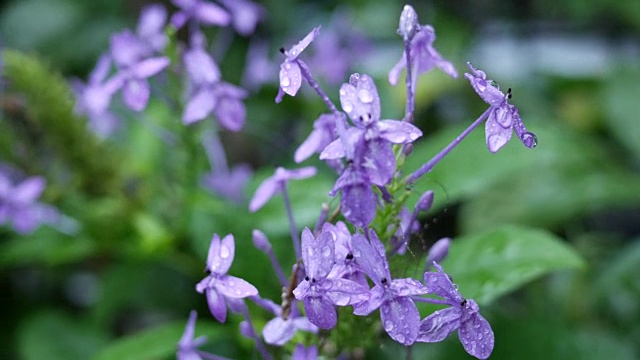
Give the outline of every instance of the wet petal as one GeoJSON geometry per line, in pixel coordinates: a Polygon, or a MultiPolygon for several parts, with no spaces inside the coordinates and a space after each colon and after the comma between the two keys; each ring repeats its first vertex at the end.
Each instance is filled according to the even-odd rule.
{"type": "Polygon", "coordinates": [[[396,279],[392,281],[391,285],[391,289],[395,296],[400,296],[405,297],[412,296],[423,295],[427,293],[427,288],[421,283],[417,280],[410,278],[405,278],[403,279],[396,279]]]}
{"type": "Polygon", "coordinates": [[[420,324],[420,315],[414,303],[411,299],[404,297],[397,297],[383,302],[380,308],[381,316],[383,327],[389,336],[394,340],[406,346],[413,344],[418,336],[420,324]]]}
{"type": "Polygon", "coordinates": [[[459,329],[459,338],[465,350],[471,355],[480,359],[485,359],[489,357],[492,352],[494,345],[494,334],[488,322],[479,314],[474,314],[469,320],[462,323],[459,329]]]}
{"type": "Polygon", "coordinates": [[[226,320],[227,309],[226,308],[226,302],[223,295],[219,293],[213,288],[208,288],[206,291],[207,302],[211,313],[217,321],[224,323],[226,320]]]}
{"type": "Polygon", "coordinates": [[[303,50],[316,38],[319,33],[321,27],[319,25],[304,37],[301,41],[296,44],[289,50],[285,52],[288,60],[293,60],[298,57],[303,50]]]}
{"type": "Polygon", "coordinates": [[[294,326],[291,320],[285,320],[280,317],[276,317],[268,322],[265,326],[262,331],[263,337],[266,343],[272,345],[281,346],[288,342],[295,334],[297,329],[294,326]]]}
{"type": "Polygon", "coordinates": [[[384,291],[383,287],[379,285],[375,285],[369,292],[369,300],[353,305],[354,310],[354,314],[360,316],[364,316],[368,315],[372,312],[379,308],[382,303],[382,300],[384,295],[384,291]]]}
{"type": "Polygon", "coordinates": [[[377,126],[380,133],[380,137],[390,142],[397,144],[403,144],[412,142],[419,138],[422,134],[421,130],[415,126],[407,122],[394,120],[385,120],[377,122],[377,126]]]}
{"type": "Polygon", "coordinates": [[[140,62],[133,66],[132,73],[134,77],[142,79],[150,77],[157,74],[169,65],[169,57],[156,57],[154,58],[150,58],[140,62]]]}
{"type": "Polygon", "coordinates": [[[358,227],[365,227],[369,225],[375,216],[377,203],[376,197],[369,184],[361,183],[342,188],[341,203],[341,210],[346,219],[348,220],[358,227]]]}
{"type": "Polygon", "coordinates": [[[281,64],[279,75],[280,83],[280,88],[287,94],[291,96],[295,96],[300,88],[302,80],[301,71],[299,65],[294,62],[286,61],[281,64]]]}
{"type": "Polygon", "coordinates": [[[449,307],[444,309],[435,311],[435,312],[427,317],[421,322],[418,337],[415,341],[424,342],[438,342],[443,340],[460,326],[460,321],[462,313],[460,309],[455,307],[449,307]]]}
{"type": "Polygon", "coordinates": [[[437,272],[425,272],[424,277],[424,281],[429,294],[435,294],[451,302],[452,305],[458,306],[464,299],[459,293],[456,286],[455,286],[450,278],[444,271],[442,267],[438,263],[434,263],[437,272]]]}
{"type": "Polygon", "coordinates": [[[245,298],[249,296],[254,296],[258,295],[258,290],[252,285],[248,282],[240,278],[232,276],[227,275],[218,279],[216,285],[216,289],[222,294],[230,298],[237,298],[235,299],[245,298]]]}
{"type": "Polygon", "coordinates": [[[280,189],[280,182],[276,179],[272,177],[269,177],[262,182],[254,194],[254,195],[250,202],[249,209],[252,213],[258,210],[280,189]]]}
{"type": "Polygon", "coordinates": [[[312,279],[319,280],[326,278],[334,264],[334,243],[330,232],[321,232],[315,239],[309,228],[305,228],[302,232],[302,254],[307,276],[312,279]]]}
{"type": "Polygon", "coordinates": [[[312,296],[304,299],[304,306],[305,312],[310,322],[322,329],[326,329],[327,330],[333,328],[337,322],[337,313],[333,304],[325,297],[318,297],[312,296]]]}
{"type": "Polygon", "coordinates": [[[505,128],[497,121],[497,113],[501,108],[497,108],[490,112],[488,119],[485,124],[485,131],[486,143],[488,148],[490,152],[495,153],[502,147],[510,140],[512,133],[511,127],[505,128]]]}
{"type": "Polygon", "coordinates": [[[212,112],[217,102],[214,91],[210,88],[203,88],[195,93],[188,101],[183,114],[183,123],[188,125],[205,118],[212,112]]]}

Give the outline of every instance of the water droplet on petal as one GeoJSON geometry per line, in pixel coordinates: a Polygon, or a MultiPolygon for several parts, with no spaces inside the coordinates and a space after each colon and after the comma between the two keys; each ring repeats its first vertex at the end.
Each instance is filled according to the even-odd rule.
{"type": "Polygon", "coordinates": [[[281,86],[284,87],[288,87],[291,83],[289,77],[285,76],[281,78],[281,86]]]}
{"type": "Polygon", "coordinates": [[[477,338],[478,340],[482,340],[483,339],[483,335],[480,331],[478,334],[477,332],[477,338]]]}
{"type": "Polygon", "coordinates": [[[405,339],[405,338],[402,334],[398,334],[397,337],[397,341],[400,343],[404,343],[405,339]]]}
{"type": "Polygon", "coordinates": [[[537,145],[537,139],[536,135],[530,132],[526,132],[522,135],[521,139],[525,146],[529,148],[535,148],[537,145]]]}
{"type": "Polygon", "coordinates": [[[308,247],[307,250],[309,256],[313,256],[314,252],[313,248],[312,247],[308,247]]]}
{"type": "Polygon", "coordinates": [[[362,89],[358,91],[358,98],[361,102],[366,103],[370,103],[373,101],[373,97],[370,91],[369,91],[365,89],[362,89]]]}
{"type": "Polygon", "coordinates": [[[323,257],[327,257],[330,256],[331,252],[331,250],[329,246],[324,246],[326,247],[323,247],[322,253],[323,257]]]}
{"type": "Polygon", "coordinates": [[[393,321],[387,320],[384,325],[385,331],[387,331],[388,332],[393,330],[394,328],[394,326],[392,322],[393,321]]]}
{"type": "Polygon", "coordinates": [[[230,250],[227,246],[223,245],[222,245],[220,249],[220,257],[224,259],[228,258],[230,255],[230,250]]]}
{"type": "Polygon", "coordinates": [[[487,143],[488,147],[491,152],[495,152],[499,150],[503,145],[505,145],[506,141],[504,137],[498,134],[494,134],[489,137],[487,143]]]}
{"type": "Polygon", "coordinates": [[[353,110],[353,106],[351,102],[345,101],[344,101],[342,105],[343,110],[347,113],[349,113],[353,110]]]}

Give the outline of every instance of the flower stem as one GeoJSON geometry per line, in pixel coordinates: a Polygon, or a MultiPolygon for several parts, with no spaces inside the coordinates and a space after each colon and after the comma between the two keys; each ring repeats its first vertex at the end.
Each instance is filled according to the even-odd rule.
{"type": "Polygon", "coordinates": [[[447,146],[421,167],[405,179],[405,184],[411,184],[418,180],[422,176],[427,173],[431,171],[436,164],[441,160],[455,147],[465,138],[480,124],[487,118],[489,114],[493,109],[493,107],[489,107],[485,112],[447,146]]]}
{"type": "Polygon", "coordinates": [[[298,231],[294,219],[290,201],[286,187],[286,185],[282,185],[282,195],[284,202],[290,228],[290,232],[293,243],[294,250],[296,255],[296,259],[300,259],[301,257],[300,242],[298,236],[298,231]]]}
{"type": "Polygon", "coordinates": [[[305,62],[299,59],[294,60],[299,66],[301,70],[302,75],[308,83],[316,92],[322,99],[328,107],[332,113],[337,114],[339,112],[336,107],[317,82],[313,77],[310,72],[305,62]]]}

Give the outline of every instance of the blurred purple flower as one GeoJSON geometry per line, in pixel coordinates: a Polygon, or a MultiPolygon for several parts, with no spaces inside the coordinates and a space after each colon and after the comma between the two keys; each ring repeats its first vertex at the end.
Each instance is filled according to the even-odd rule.
{"type": "Polygon", "coordinates": [[[129,30],[125,30],[115,34],[111,37],[111,55],[118,69],[118,74],[115,76],[120,79],[122,87],[123,100],[128,107],[135,111],[140,111],[145,108],[148,102],[150,94],[150,87],[146,79],[157,74],[169,65],[169,59],[163,56],[155,57],[150,57],[149,49],[144,42],[129,30]]]}
{"type": "Polygon", "coordinates": [[[226,274],[232,263],[234,256],[235,247],[233,235],[230,234],[224,237],[221,242],[219,235],[214,234],[208,253],[207,264],[207,271],[209,275],[198,283],[196,287],[197,292],[206,294],[208,305],[213,316],[220,322],[225,322],[227,310],[225,298],[239,299],[257,295],[258,291],[254,286],[242,279],[232,276],[226,274]]]}
{"type": "Polygon", "coordinates": [[[480,359],[485,359],[489,357],[494,347],[494,334],[489,323],[480,315],[478,306],[475,301],[463,298],[450,278],[439,264],[434,262],[437,272],[426,272],[424,276],[425,284],[430,294],[434,294],[442,298],[450,307],[437,311],[422,320],[420,327],[420,332],[417,341],[422,342],[438,342],[443,340],[454,331],[458,330],[459,338],[465,350],[471,355],[480,359]]]}
{"type": "Polygon", "coordinates": [[[197,312],[192,309],[184,332],[177,346],[177,360],[200,360],[204,359],[211,360],[227,360],[226,358],[205,352],[198,349],[198,347],[204,344],[207,340],[206,336],[201,336],[194,339],[195,331],[195,325],[197,318],[197,312]]]}
{"type": "Polygon", "coordinates": [[[258,90],[263,84],[275,82],[276,78],[275,73],[278,65],[269,58],[269,45],[263,41],[258,40],[256,41],[252,41],[247,52],[245,70],[241,84],[245,87],[253,91],[258,90]]]}
{"type": "Polygon", "coordinates": [[[261,6],[249,0],[218,0],[231,14],[231,21],[233,26],[240,35],[247,36],[251,35],[255,30],[257,24],[264,15],[264,8],[261,6]]]}
{"type": "Polygon", "coordinates": [[[294,155],[294,160],[299,163],[305,160],[315,153],[321,153],[323,149],[327,147],[330,143],[336,139],[336,120],[336,115],[332,113],[327,114],[321,114],[319,118],[314,123],[312,132],[303,143],[299,146],[294,155]]]}
{"type": "Polygon", "coordinates": [[[76,102],[75,111],[79,114],[87,116],[90,128],[99,138],[106,138],[118,127],[118,120],[108,109],[113,95],[122,85],[122,80],[118,77],[113,77],[107,80],[111,64],[111,60],[109,56],[105,54],[100,57],[86,84],[79,80],[72,80],[71,85],[76,96],[76,102]]]}
{"type": "Polygon", "coordinates": [[[148,47],[149,55],[155,52],[160,52],[164,49],[168,42],[168,39],[164,32],[164,27],[167,20],[167,11],[165,7],[159,4],[153,4],[144,7],[142,10],[139,22],[136,29],[137,34],[142,43],[148,47]]]}
{"type": "Polygon", "coordinates": [[[303,301],[306,315],[311,323],[322,329],[331,329],[337,324],[337,314],[335,306],[346,306],[368,300],[368,289],[357,283],[346,279],[330,279],[328,276],[334,264],[334,245],[332,235],[328,232],[321,232],[316,239],[309,229],[305,228],[302,233],[302,257],[307,277],[292,291],[296,299],[303,301]]]}
{"type": "MultiPolygon", "coordinates": [[[[441,56],[432,45],[436,38],[434,28],[430,25],[419,26],[418,32],[413,37],[410,44],[412,63],[412,79],[413,89],[416,88],[417,77],[421,74],[427,72],[436,67],[438,67],[448,75],[455,78],[457,77],[457,73],[452,64],[441,56]]],[[[393,86],[397,85],[401,70],[406,69],[406,58],[404,52],[401,57],[388,74],[388,80],[393,86]]]]}
{"type": "Polygon", "coordinates": [[[256,211],[266,204],[271,197],[282,190],[282,189],[290,179],[303,179],[311,177],[315,175],[317,171],[315,167],[309,166],[297,169],[290,170],[280,167],[277,168],[274,175],[264,180],[259,186],[250,202],[249,209],[252,213],[256,211]]]}
{"type": "Polygon", "coordinates": [[[227,26],[231,21],[231,16],[221,7],[205,0],[172,0],[172,3],[179,8],[179,11],[173,14],[169,22],[177,29],[181,28],[189,21],[193,21],[197,23],[201,23],[206,25],[227,26]]]}
{"type": "Polygon", "coordinates": [[[43,224],[55,225],[61,221],[62,217],[55,208],[38,202],[37,200],[45,189],[45,180],[41,177],[30,177],[19,183],[14,185],[9,177],[4,172],[0,172],[0,225],[5,224],[10,224],[15,231],[20,234],[27,234],[33,232],[39,226],[43,224]]]}
{"type": "Polygon", "coordinates": [[[430,267],[434,262],[439,263],[448,255],[449,250],[451,242],[451,239],[447,237],[438,240],[430,247],[426,261],[426,267],[425,271],[428,271],[430,267]]]}
{"type": "Polygon", "coordinates": [[[419,281],[410,278],[398,279],[391,279],[388,262],[385,253],[385,248],[374,231],[370,229],[369,234],[370,242],[361,234],[355,234],[353,238],[354,254],[356,261],[363,271],[368,275],[375,285],[370,291],[370,300],[354,305],[354,314],[364,316],[379,308],[382,323],[385,330],[392,339],[404,345],[410,345],[417,339],[420,322],[420,314],[411,296],[427,294],[427,289],[419,281]]]}
{"type": "Polygon", "coordinates": [[[318,350],[316,346],[312,345],[306,348],[303,344],[297,344],[292,355],[292,360],[314,360],[318,359],[318,350]]]}
{"type": "Polygon", "coordinates": [[[230,131],[240,131],[244,125],[246,114],[245,107],[241,100],[247,96],[247,92],[243,89],[220,80],[220,70],[211,56],[205,49],[205,39],[202,33],[196,32],[192,35],[192,46],[184,55],[184,62],[188,77],[189,85],[189,97],[183,115],[183,122],[187,125],[206,118],[209,114],[214,114],[219,124],[230,131]]]}
{"type": "Polygon", "coordinates": [[[203,178],[203,185],[210,190],[222,197],[237,203],[242,203],[245,199],[245,195],[244,191],[253,173],[251,167],[247,164],[239,164],[225,171],[215,170],[207,174],[203,178]]]}
{"type": "Polygon", "coordinates": [[[282,315],[282,308],[279,306],[274,304],[276,317],[267,322],[264,327],[262,332],[264,340],[268,344],[278,346],[282,346],[292,339],[298,330],[314,333],[318,333],[318,327],[311,323],[307,317],[303,316],[293,316],[293,313],[285,319],[282,315]]]}
{"type": "Polygon", "coordinates": [[[276,103],[280,103],[285,93],[291,96],[295,96],[300,88],[302,81],[301,68],[297,61],[298,57],[302,52],[317,36],[320,30],[320,26],[315,28],[300,41],[287,51],[282,48],[281,51],[286,57],[280,67],[279,80],[280,78],[280,85],[276,99],[276,103]]]}
{"type": "Polygon", "coordinates": [[[465,73],[465,77],[469,80],[476,93],[487,103],[492,107],[485,124],[486,142],[490,152],[495,153],[511,139],[512,129],[524,145],[529,148],[534,148],[537,144],[537,137],[532,133],[527,131],[518,113],[518,109],[507,101],[511,98],[511,89],[508,90],[506,95],[501,91],[494,81],[486,78],[486,74],[481,70],[475,69],[470,62],[467,64],[472,74],[465,73]]]}

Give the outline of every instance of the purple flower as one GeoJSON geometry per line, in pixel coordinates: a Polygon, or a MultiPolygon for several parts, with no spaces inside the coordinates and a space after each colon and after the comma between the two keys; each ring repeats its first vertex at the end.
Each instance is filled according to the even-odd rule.
{"type": "Polygon", "coordinates": [[[303,344],[298,344],[294,350],[292,356],[292,360],[314,360],[318,359],[318,351],[317,346],[311,345],[306,349],[303,344]]]}
{"type": "Polygon", "coordinates": [[[208,353],[197,349],[206,342],[207,339],[204,335],[194,339],[195,329],[195,325],[197,318],[197,312],[192,309],[184,332],[177,346],[177,360],[199,360],[203,359],[220,360],[225,360],[226,358],[208,353]]]}
{"type": "Polygon", "coordinates": [[[357,226],[364,227],[369,224],[375,215],[376,201],[371,185],[384,186],[390,181],[396,170],[395,156],[391,144],[406,144],[412,142],[422,135],[421,131],[410,123],[393,120],[380,120],[380,100],[373,80],[367,75],[353,74],[350,78],[350,83],[341,85],[340,94],[340,100],[343,109],[356,126],[348,129],[345,134],[328,145],[319,156],[321,160],[331,160],[346,157],[348,161],[348,166],[337,181],[330,195],[334,196],[338,191],[342,191],[341,202],[341,207],[343,215],[357,226]]]}
{"type": "Polygon", "coordinates": [[[52,207],[41,203],[37,201],[44,190],[45,186],[45,180],[41,177],[30,177],[14,186],[10,178],[0,171],[0,224],[10,224],[17,233],[26,234],[33,232],[36,228],[42,224],[57,224],[62,220],[62,216],[52,207]]]}
{"type": "Polygon", "coordinates": [[[249,208],[250,212],[254,212],[261,208],[272,196],[281,191],[286,184],[291,179],[303,179],[311,177],[315,175],[317,171],[315,167],[309,166],[297,169],[290,170],[280,167],[277,168],[274,175],[264,180],[257,189],[250,203],[249,208]]]}
{"type": "Polygon", "coordinates": [[[424,342],[438,342],[443,340],[453,331],[458,330],[459,338],[465,350],[471,355],[480,359],[487,359],[494,348],[494,335],[489,323],[480,315],[477,303],[470,299],[464,299],[460,294],[450,278],[439,264],[434,262],[437,272],[426,272],[424,276],[425,283],[429,293],[440,296],[450,307],[435,312],[424,319],[420,325],[420,332],[417,341],[424,342]]]}
{"type": "Polygon", "coordinates": [[[501,91],[494,81],[487,79],[485,74],[482,70],[478,70],[473,67],[471,63],[467,63],[472,74],[465,73],[465,77],[469,80],[476,93],[487,103],[492,107],[485,124],[486,142],[490,152],[495,153],[510,140],[513,129],[518,137],[525,146],[529,148],[534,148],[537,144],[537,137],[532,133],[527,131],[518,113],[518,109],[507,101],[511,98],[511,88],[505,94],[501,91]]]}
{"type": "Polygon", "coordinates": [[[297,299],[303,301],[306,314],[310,322],[322,329],[331,329],[337,324],[337,318],[336,305],[341,306],[351,305],[368,299],[368,289],[357,283],[346,279],[330,279],[328,276],[334,264],[334,245],[332,235],[327,232],[321,232],[316,239],[309,229],[305,228],[302,233],[302,257],[306,272],[306,278],[292,291],[297,299]]]}
{"type": "Polygon", "coordinates": [[[319,118],[314,123],[312,132],[303,143],[299,146],[294,155],[294,160],[299,163],[305,160],[315,153],[321,153],[323,149],[327,147],[330,143],[336,139],[336,115],[332,113],[327,114],[321,114],[319,118]]]}
{"type": "Polygon", "coordinates": [[[282,346],[292,339],[298,330],[314,333],[318,333],[318,327],[311,323],[307,317],[291,314],[285,318],[282,315],[282,309],[280,306],[273,304],[275,317],[266,323],[262,331],[263,337],[266,343],[271,345],[282,346]]]}
{"type": "Polygon", "coordinates": [[[451,239],[447,237],[440,239],[433,244],[430,248],[428,252],[426,263],[427,268],[425,270],[426,272],[434,262],[439,263],[448,255],[449,250],[451,242],[451,239]]]}
{"type": "Polygon", "coordinates": [[[177,6],[180,10],[172,15],[170,22],[176,29],[180,29],[186,22],[190,20],[207,25],[225,26],[229,24],[231,20],[231,16],[221,7],[205,0],[172,0],[172,3],[177,6]]]}
{"type": "Polygon", "coordinates": [[[210,310],[213,316],[220,322],[225,322],[227,310],[225,298],[239,299],[257,295],[258,291],[254,286],[242,279],[232,276],[226,274],[233,261],[235,248],[233,235],[230,234],[224,237],[221,242],[219,235],[214,234],[211,243],[208,254],[207,265],[208,276],[199,282],[196,286],[196,290],[200,293],[205,292],[210,310]]]}
{"type": "Polygon", "coordinates": [[[164,6],[157,4],[153,4],[144,7],[142,10],[139,22],[136,31],[137,34],[142,43],[147,45],[149,53],[158,52],[162,51],[165,47],[168,41],[167,37],[164,33],[164,28],[167,18],[167,11],[164,6]]]}
{"type": "Polygon", "coordinates": [[[118,124],[118,120],[113,114],[108,111],[112,96],[122,85],[121,77],[113,77],[107,81],[107,78],[111,64],[111,58],[107,55],[103,55],[99,59],[86,84],[78,80],[72,82],[72,86],[77,98],[75,110],[78,114],[86,115],[89,121],[89,126],[94,133],[101,138],[106,138],[114,131],[118,124]]]}
{"type": "Polygon", "coordinates": [[[389,265],[385,255],[385,248],[373,230],[369,231],[370,242],[361,234],[353,235],[354,256],[359,266],[371,279],[376,284],[370,291],[370,300],[354,305],[354,315],[368,315],[379,307],[383,326],[388,335],[396,341],[407,346],[412,344],[418,336],[418,331],[420,324],[420,314],[411,296],[427,294],[427,289],[419,281],[409,278],[392,280],[389,269],[389,265]]]}
{"type": "MultiPolygon", "coordinates": [[[[410,44],[410,50],[412,61],[412,82],[414,90],[417,80],[417,76],[421,74],[429,71],[436,67],[440,68],[444,72],[452,77],[457,78],[457,73],[452,64],[441,56],[432,45],[436,38],[434,28],[430,25],[419,26],[418,32],[413,37],[410,44]]],[[[406,58],[404,52],[398,62],[391,70],[388,75],[388,79],[391,84],[395,86],[398,82],[400,73],[406,66],[406,58]]]]}
{"type": "Polygon", "coordinates": [[[204,176],[203,179],[204,186],[220,196],[221,196],[234,202],[239,203],[245,200],[245,196],[244,191],[248,182],[250,179],[253,172],[248,164],[240,164],[229,169],[213,171],[204,176]]]}
{"type": "Polygon", "coordinates": [[[242,100],[248,95],[245,90],[220,80],[220,72],[212,57],[205,50],[205,39],[203,33],[195,32],[192,36],[192,47],[184,54],[184,62],[189,82],[189,97],[183,115],[183,122],[187,125],[203,119],[213,113],[220,125],[231,131],[240,131],[245,123],[246,111],[242,100]]]}
{"type": "Polygon", "coordinates": [[[258,90],[263,84],[275,82],[275,72],[277,68],[277,64],[270,59],[268,55],[269,51],[269,45],[263,41],[258,40],[252,42],[247,50],[245,70],[242,81],[243,86],[253,91],[258,90]]]}
{"type": "Polygon", "coordinates": [[[131,109],[135,111],[140,111],[144,109],[149,101],[150,89],[147,78],[157,74],[169,65],[169,59],[163,56],[157,57],[150,57],[149,50],[146,44],[141,41],[138,37],[129,30],[125,30],[116,34],[111,37],[111,55],[118,69],[117,77],[122,81],[122,89],[123,99],[126,105],[131,109]]]}
{"type": "Polygon", "coordinates": [[[324,223],[322,232],[329,232],[332,236],[334,240],[335,250],[335,263],[328,277],[331,278],[342,278],[354,281],[360,284],[364,287],[369,287],[365,275],[357,264],[354,258],[354,248],[352,242],[352,236],[344,222],[340,221],[334,225],[330,223],[324,223]]]}
{"type": "Polygon", "coordinates": [[[258,22],[263,15],[264,9],[259,5],[251,1],[245,0],[217,0],[224,5],[231,14],[231,18],[232,24],[238,33],[244,36],[249,36],[254,32],[258,22]]]}
{"type": "Polygon", "coordinates": [[[287,51],[281,48],[281,51],[287,56],[282,64],[281,63],[279,76],[280,80],[280,87],[276,99],[277,104],[281,101],[285,93],[291,96],[295,96],[300,88],[302,81],[301,68],[297,61],[298,57],[307,46],[315,39],[319,32],[320,26],[315,28],[299,42],[287,51]]]}

